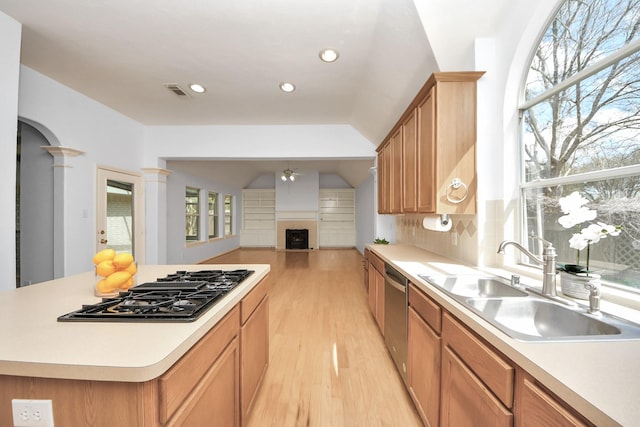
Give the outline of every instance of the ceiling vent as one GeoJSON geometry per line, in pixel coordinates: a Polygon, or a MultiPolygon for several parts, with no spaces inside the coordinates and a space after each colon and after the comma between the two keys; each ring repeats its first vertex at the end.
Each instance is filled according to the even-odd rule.
{"type": "Polygon", "coordinates": [[[183,90],[179,85],[175,84],[165,84],[165,86],[175,94],[182,97],[189,97],[188,93],[183,90]]]}

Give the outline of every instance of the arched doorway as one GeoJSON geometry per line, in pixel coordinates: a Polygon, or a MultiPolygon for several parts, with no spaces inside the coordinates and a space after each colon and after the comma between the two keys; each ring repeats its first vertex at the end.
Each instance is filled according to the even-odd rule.
{"type": "Polygon", "coordinates": [[[16,286],[18,287],[53,279],[54,275],[54,198],[53,157],[40,147],[49,146],[49,141],[38,130],[26,123],[19,121],[18,125],[16,183],[16,286]]]}

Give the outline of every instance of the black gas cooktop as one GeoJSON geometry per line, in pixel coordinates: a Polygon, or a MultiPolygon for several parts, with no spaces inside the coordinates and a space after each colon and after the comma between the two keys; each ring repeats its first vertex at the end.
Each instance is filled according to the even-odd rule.
{"type": "Polygon", "coordinates": [[[195,320],[244,280],[252,274],[253,270],[205,270],[195,272],[179,271],[158,279],[154,282],[147,282],[133,287],[126,291],[120,292],[118,296],[103,299],[101,303],[85,305],[80,309],[58,317],[58,321],[165,322],[190,322],[195,320]]]}

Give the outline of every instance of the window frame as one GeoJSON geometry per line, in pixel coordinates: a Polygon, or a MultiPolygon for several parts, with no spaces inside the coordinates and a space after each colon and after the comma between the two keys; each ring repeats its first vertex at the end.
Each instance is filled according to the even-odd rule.
{"type": "MultiPolygon", "coordinates": [[[[520,240],[526,242],[528,236],[524,236],[527,230],[526,191],[530,189],[539,189],[564,185],[598,181],[615,178],[622,178],[640,175],[640,164],[612,168],[608,169],[577,173],[571,175],[548,178],[540,178],[530,181],[526,181],[526,156],[524,148],[525,124],[525,111],[542,103],[552,97],[608,68],[617,62],[640,52],[640,39],[620,48],[574,74],[565,80],[529,100],[525,100],[525,92],[527,84],[527,78],[530,71],[533,59],[543,39],[551,24],[556,18],[560,10],[565,4],[566,0],[555,8],[536,39],[523,72],[523,76],[520,86],[520,101],[517,107],[519,123],[519,155],[518,216],[518,222],[520,240]]],[[[603,280],[603,293],[626,305],[633,305],[635,309],[640,309],[640,289],[635,288],[603,280]]],[[[520,256],[518,263],[523,267],[541,267],[533,263],[525,256],[520,256]]]]}
{"type": "Polygon", "coordinates": [[[200,222],[201,214],[200,210],[201,206],[200,196],[201,192],[201,189],[195,187],[185,186],[185,241],[188,243],[197,242],[200,240],[201,230],[201,226],[200,222]],[[189,223],[189,218],[195,218],[194,224],[196,233],[195,236],[190,236],[187,232],[186,228],[189,223]],[[187,212],[187,206],[193,206],[196,205],[195,213],[191,213],[187,212]],[[189,203],[188,199],[195,197],[197,203],[189,203]]]}
{"type": "Polygon", "coordinates": [[[225,194],[224,199],[224,238],[231,237],[234,235],[233,228],[234,223],[233,220],[233,216],[234,206],[233,208],[234,199],[233,195],[229,194],[225,194]],[[227,210],[227,206],[230,208],[227,210]]]}
{"type": "Polygon", "coordinates": [[[207,197],[208,219],[208,239],[216,239],[220,237],[219,222],[219,199],[220,193],[213,191],[208,191],[207,197]],[[211,203],[211,196],[214,195],[215,199],[213,208],[212,210],[211,203]]]}

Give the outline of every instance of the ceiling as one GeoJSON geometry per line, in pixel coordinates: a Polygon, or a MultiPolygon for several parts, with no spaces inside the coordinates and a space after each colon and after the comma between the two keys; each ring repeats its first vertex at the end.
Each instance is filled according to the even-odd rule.
{"type": "MultiPolygon", "coordinates": [[[[375,145],[383,139],[431,72],[438,69],[413,0],[105,0],[0,0],[0,10],[23,24],[21,63],[64,84],[145,125],[250,125],[349,124],[375,145]],[[335,63],[324,63],[318,59],[319,50],[329,47],[337,49],[341,56],[335,63]],[[283,81],[293,82],[297,88],[293,93],[283,93],[278,86],[283,81]],[[204,95],[190,92],[188,85],[195,82],[207,87],[204,95]],[[189,96],[176,96],[165,84],[178,84],[189,96]]],[[[274,165],[243,161],[221,178],[234,182],[243,181],[274,165]]],[[[345,172],[345,166],[327,161],[316,164],[321,173],[345,172]]],[[[221,179],[214,175],[218,167],[208,167],[210,179],[221,179]]],[[[364,176],[370,166],[354,164],[364,176]]],[[[343,177],[354,186],[358,178],[343,177]]]]}

